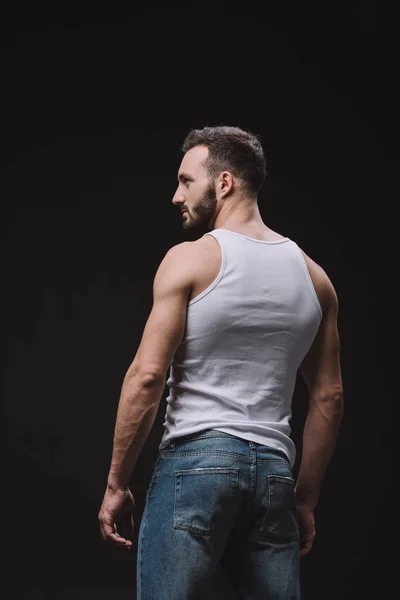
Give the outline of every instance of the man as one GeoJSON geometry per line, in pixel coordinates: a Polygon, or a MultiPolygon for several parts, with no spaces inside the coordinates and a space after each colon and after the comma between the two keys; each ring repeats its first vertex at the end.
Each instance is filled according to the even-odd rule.
{"type": "Polygon", "coordinates": [[[124,378],[116,423],[113,453],[106,491],[99,515],[101,536],[120,547],[131,548],[134,531],[132,512],[134,501],[127,483],[154,421],[165,384],[167,371],[171,366],[164,431],[147,495],[139,535],[137,566],[137,599],[186,600],[207,597],[207,586],[219,563],[223,566],[239,598],[296,599],[300,597],[299,557],[310,553],[315,535],[314,511],[326,469],[333,452],[343,412],[343,398],[337,323],[338,299],[328,275],[292,241],[263,224],[256,199],[266,176],[266,162],[261,144],[257,136],[236,127],[220,126],[190,131],[182,147],[184,154],[178,173],[178,186],[172,201],[181,211],[185,230],[211,230],[197,240],[172,246],[163,259],[154,278],[154,303],[137,353],[124,378]],[[292,475],[296,449],[290,437],[291,403],[298,369],[302,373],[309,391],[309,408],[303,435],[302,455],[296,483],[292,475]],[[119,518],[125,535],[120,535],[115,524],[119,518]]]}

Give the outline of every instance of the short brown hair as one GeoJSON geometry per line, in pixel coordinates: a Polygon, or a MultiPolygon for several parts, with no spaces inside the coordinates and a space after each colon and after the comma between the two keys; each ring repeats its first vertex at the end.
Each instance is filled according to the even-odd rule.
{"type": "Polygon", "coordinates": [[[187,135],[180,149],[185,152],[198,145],[205,145],[209,151],[205,164],[209,177],[214,179],[224,170],[228,170],[242,180],[244,188],[252,196],[256,196],[263,184],[267,174],[267,168],[264,153],[259,136],[238,127],[220,125],[222,126],[205,127],[201,129],[192,129],[187,135]]]}

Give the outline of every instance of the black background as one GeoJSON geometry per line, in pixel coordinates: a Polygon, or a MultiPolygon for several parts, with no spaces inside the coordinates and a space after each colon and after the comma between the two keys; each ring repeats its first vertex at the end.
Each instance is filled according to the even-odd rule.
{"type": "MultiPolygon", "coordinates": [[[[101,541],[97,519],[109,468],[115,417],[123,377],[135,354],[152,304],[152,281],[166,250],[185,239],[179,209],[171,204],[181,155],[179,145],[190,128],[221,124],[237,125],[261,134],[270,175],[259,197],[259,210],[268,226],[293,239],[330,274],[340,303],[339,325],[345,398],[345,418],[316,512],[317,534],[313,553],[302,562],[303,599],[350,599],[356,596],[393,597],[394,555],[392,543],[395,519],[393,485],[396,478],[392,460],[397,419],[395,376],[397,302],[395,265],[398,152],[397,36],[388,7],[378,14],[374,2],[285,5],[280,9],[249,4],[243,9],[217,2],[143,8],[111,19],[110,14],[76,14],[33,7],[2,8],[2,82],[1,143],[3,404],[2,533],[3,559],[2,591],[8,600],[136,598],[136,541],[132,552],[114,551],[101,541]]],[[[166,388],[157,418],[135,468],[130,485],[136,501],[136,525],[138,531],[149,478],[163,430],[166,388]]],[[[301,452],[301,428],[306,412],[306,393],[299,378],[294,403],[293,436],[301,452]]],[[[222,572],[215,579],[215,598],[235,598],[222,572]]]]}

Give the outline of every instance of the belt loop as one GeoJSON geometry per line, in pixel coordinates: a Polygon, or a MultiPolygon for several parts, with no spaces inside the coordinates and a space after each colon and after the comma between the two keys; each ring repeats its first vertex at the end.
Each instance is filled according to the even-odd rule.
{"type": "Polygon", "coordinates": [[[174,452],[175,450],[175,439],[172,439],[170,442],[169,446],[169,450],[174,452]]]}

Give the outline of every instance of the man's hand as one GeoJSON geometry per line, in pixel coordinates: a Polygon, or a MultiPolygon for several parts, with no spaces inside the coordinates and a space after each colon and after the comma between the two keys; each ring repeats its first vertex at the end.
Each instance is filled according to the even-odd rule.
{"type": "Polygon", "coordinates": [[[311,551],[313,544],[315,536],[315,530],[314,511],[312,506],[307,505],[303,505],[297,504],[297,512],[299,525],[300,545],[300,557],[307,555],[311,551]]]}
{"type": "Polygon", "coordinates": [[[109,486],[107,486],[102,505],[98,516],[100,524],[100,532],[103,540],[111,542],[114,546],[127,548],[129,550],[131,549],[134,532],[133,508],[135,504],[133,496],[128,487],[124,489],[118,488],[113,489],[109,486]],[[116,522],[118,518],[121,522],[123,533],[126,537],[121,537],[117,530],[116,522]]]}

